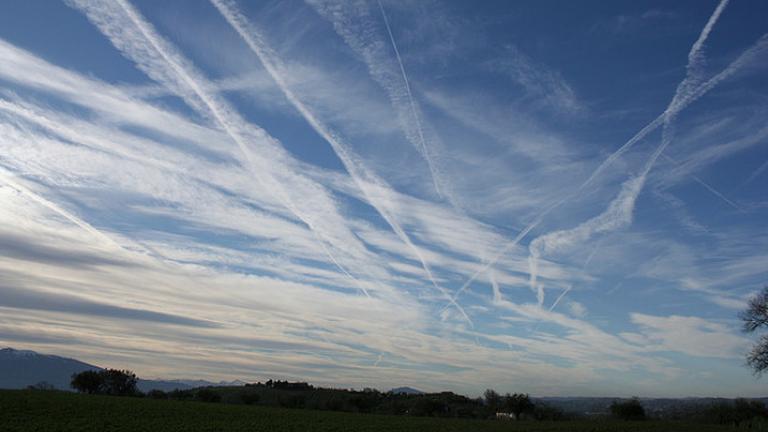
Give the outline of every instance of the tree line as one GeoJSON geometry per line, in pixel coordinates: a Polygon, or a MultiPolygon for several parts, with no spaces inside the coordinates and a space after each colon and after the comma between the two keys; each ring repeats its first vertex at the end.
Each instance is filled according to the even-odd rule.
{"type": "MultiPolygon", "coordinates": [[[[522,393],[501,394],[491,389],[486,390],[481,398],[471,398],[450,392],[415,394],[381,392],[375,389],[334,389],[315,387],[306,383],[270,380],[264,383],[257,383],[234,387],[206,387],[166,392],[155,389],[143,395],[137,388],[138,377],[128,370],[105,369],[85,371],[72,376],[71,386],[80,393],[206,402],[272,406],[297,409],[307,409],[418,416],[511,420],[558,421],[584,417],[583,413],[569,413],[522,393]]],[[[649,413],[638,398],[615,400],[603,416],[628,421],[640,421],[650,418],[673,420],[685,420],[709,423],[741,425],[750,424],[759,419],[768,419],[768,410],[762,401],[739,399],[732,401],[720,401],[707,405],[682,405],[675,409],[649,413]]]]}
{"type": "Polygon", "coordinates": [[[507,394],[503,396],[492,390],[486,391],[485,398],[471,398],[450,392],[423,394],[412,394],[384,392],[368,388],[363,390],[318,388],[303,382],[272,380],[262,383],[247,384],[241,387],[207,387],[185,390],[175,390],[168,392],[155,389],[143,395],[137,388],[138,379],[134,373],[126,370],[105,369],[101,370],[89,370],[73,375],[70,386],[81,393],[120,396],[146,397],[156,399],[190,400],[213,403],[222,402],[226,403],[255,404],[290,408],[420,416],[469,418],[495,418],[499,414],[509,414],[511,418],[518,419],[556,420],[566,418],[565,414],[540,402],[535,402],[526,394],[507,394]]]}

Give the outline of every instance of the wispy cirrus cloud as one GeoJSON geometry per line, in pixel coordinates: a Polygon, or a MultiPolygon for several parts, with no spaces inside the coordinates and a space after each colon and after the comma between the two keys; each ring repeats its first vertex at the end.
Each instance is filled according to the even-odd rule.
{"type": "Polygon", "coordinates": [[[350,3],[312,0],[308,2],[316,11],[333,24],[335,30],[345,41],[364,61],[371,76],[386,92],[401,124],[405,136],[418,150],[428,165],[435,190],[439,196],[445,196],[453,205],[457,204],[440,155],[441,146],[436,136],[430,133],[424,124],[424,116],[416,101],[384,7],[380,1],[376,3],[361,1],[350,3]],[[387,35],[378,34],[381,26],[382,22],[387,35]],[[378,18],[375,12],[381,12],[378,18]]]}
{"type": "Polygon", "coordinates": [[[263,37],[257,31],[234,6],[231,2],[213,1],[217,8],[232,26],[236,29],[256,55],[260,58],[265,67],[289,100],[312,126],[333,148],[335,153],[339,157],[357,186],[362,192],[368,203],[372,205],[392,229],[400,240],[407,245],[419,261],[433,286],[445,296],[471,325],[472,321],[461,306],[438,284],[427,261],[419,248],[415,245],[396,219],[391,207],[393,202],[391,187],[364,165],[342,138],[327,127],[293,92],[284,80],[281,73],[283,67],[279,60],[271,50],[264,42],[263,37]]]}
{"type": "MultiPolygon", "coordinates": [[[[667,108],[657,119],[663,122],[662,141],[648,159],[640,173],[623,184],[620,193],[611,203],[606,211],[573,229],[551,233],[538,237],[530,243],[531,288],[536,290],[539,304],[544,304],[544,289],[537,281],[537,265],[542,254],[579,243],[598,233],[615,230],[631,224],[635,201],[645,185],[647,176],[664,150],[670,145],[672,137],[672,126],[675,116],[687,105],[733,73],[754,55],[753,51],[762,49],[763,37],[722,72],[705,82],[702,76],[704,59],[702,49],[707,38],[728,2],[723,0],[716,8],[689,52],[685,78],[678,86],[674,95],[667,108]]],[[[599,175],[609,162],[630,148],[633,140],[642,138],[645,130],[650,130],[647,126],[625,144],[597,168],[582,186],[587,185],[599,175]]]]}
{"type": "MultiPolygon", "coordinates": [[[[281,203],[316,233],[320,241],[339,251],[355,250],[352,256],[366,256],[365,248],[352,233],[343,229],[346,225],[343,218],[335,207],[333,200],[324,189],[291,168],[290,158],[280,143],[262,129],[247,123],[216,93],[210,90],[207,80],[142,18],[137,10],[126,2],[107,5],[88,1],[75,3],[114,44],[153,79],[167,85],[176,92],[190,105],[205,114],[210,115],[238,146],[252,170],[254,177],[276,196],[281,203]],[[273,153],[273,157],[267,160],[260,155],[266,152],[273,153]],[[305,195],[296,196],[297,192],[305,195]],[[252,145],[257,151],[251,150],[252,145]]],[[[335,250],[326,249],[328,258],[345,273],[349,275],[349,269],[337,259],[335,250]]],[[[367,296],[367,289],[359,287],[367,296]]]]}
{"type": "Polygon", "coordinates": [[[735,336],[730,328],[723,324],[715,323],[695,317],[672,316],[664,317],[636,313],[631,316],[632,321],[640,327],[640,333],[633,334],[629,332],[621,335],[626,339],[647,345],[651,350],[670,351],[679,352],[695,356],[732,358],[739,357],[749,342],[741,336],[735,336]]]}
{"type": "Polygon", "coordinates": [[[702,24],[676,9],[680,38],[671,38],[669,55],[639,57],[642,36],[600,45],[572,29],[588,28],[597,12],[558,20],[555,10],[539,16],[532,7],[396,2],[255,3],[216,1],[170,13],[168,4],[74,1],[54,14],[77,31],[28,39],[23,27],[0,26],[0,174],[0,294],[0,341],[116,367],[131,367],[143,376],[307,380],[323,385],[388,388],[393,381],[429,390],[451,390],[476,394],[488,387],[539,394],[617,395],[617,382],[627,394],[668,395],[688,389],[697,394],[723,394],[723,385],[690,381],[690,375],[716,370],[736,385],[730,394],[760,394],[734,360],[744,342],[729,321],[766,276],[759,185],[764,116],[759,78],[766,46],[761,27],[742,20],[746,5],[721,3],[700,33],[689,32],[702,24]],[[676,90],[678,95],[657,118],[621,117],[600,110],[650,112],[664,102],[647,95],[676,90]],[[605,75],[626,76],[630,65],[657,90],[629,81],[617,89],[605,75]],[[670,81],[686,60],[674,54],[697,36],[683,83],[670,81]],[[747,40],[729,38],[734,20],[758,43],[744,50],[747,40]],[[640,130],[611,156],[598,160],[606,147],[640,130]],[[531,294],[531,247],[541,252],[536,264],[533,302],[531,294]],[[103,53],[120,54],[131,62],[102,64],[103,53]],[[562,55],[568,70],[558,70],[542,60],[562,55]],[[554,26],[544,35],[527,24],[554,26]],[[66,56],[76,46],[90,49],[66,56]]]}
{"type": "Polygon", "coordinates": [[[557,72],[543,65],[536,62],[515,45],[506,45],[498,59],[488,62],[488,66],[491,70],[505,75],[518,85],[523,88],[525,95],[522,103],[528,103],[557,113],[569,115],[582,115],[587,109],[577,96],[570,84],[557,72]]]}

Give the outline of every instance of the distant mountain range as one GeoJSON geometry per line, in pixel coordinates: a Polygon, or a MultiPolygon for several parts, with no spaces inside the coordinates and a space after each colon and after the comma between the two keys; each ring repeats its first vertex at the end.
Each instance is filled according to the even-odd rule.
{"type": "MultiPolygon", "coordinates": [[[[33,351],[4,348],[0,350],[0,388],[9,389],[19,389],[45,382],[60,390],[70,390],[71,375],[87,370],[99,370],[103,368],[74,359],[53,355],[41,354],[33,351]]],[[[176,389],[183,390],[197,387],[214,386],[236,386],[245,385],[243,381],[221,382],[217,383],[201,380],[151,380],[139,379],[138,388],[144,392],[154,389],[169,391],[176,389]]]]}

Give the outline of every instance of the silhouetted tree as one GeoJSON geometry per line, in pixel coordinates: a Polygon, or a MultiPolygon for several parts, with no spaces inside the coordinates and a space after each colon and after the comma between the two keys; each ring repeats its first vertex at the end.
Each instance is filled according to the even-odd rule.
{"type": "Polygon", "coordinates": [[[196,399],[200,401],[205,402],[216,403],[221,401],[221,395],[215,391],[211,389],[207,388],[201,388],[196,394],[196,399]]]}
{"type": "Polygon", "coordinates": [[[615,401],[611,404],[610,409],[611,415],[616,418],[624,420],[642,420],[646,417],[644,408],[637,397],[624,401],[615,401]]]}
{"type": "Polygon", "coordinates": [[[751,422],[756,418],[764,418],[768,417],[768,412],[764,403],[755,400],[737,399],[732,402],[721,402],[710,405],[703,410],[703,420],[720,424],[732,424],[737,427],[746,422],[751,422]]]}
{"type": "Polygon", "coordinates": [[[529,395],[520,393],[520,394],[515,393],[511,395],[507,393],[504,398],[503,404],[506,410],[514,415],[516,420],[519,420],[521,415],[525,413],[529,413],[533,411],[534,405],[531,401],[529,395]]]}
{"type": "Polygon", "coordinates": [[[37,390],[48,391],[55,390],[55,386],[50,383],[46,381],[41,381],[37,383],[36,384],[27,386],[28,391],[29,390],[37,390]]]}
{"type": "Polygon", "coordinates": [[[99,372],[103,376],[102,389],[102,393],[110,395],[121,396],[129,396],[136,395],[139,393],[137,386],[138,379],[134,373],[128,370],[106,369],[99,372]]]}
{"type": "Polygon", "coordinates": [[[190,399],[194,396],[193,395],[192,391],[186,390],[174,389],[168,393],[168,397],[172,399],[181,400],[185,400],[190,399]]]}
{"type": "Polygon", "coordinates": [[[241,400],[244,404],[251,405],[255,404],[259,401],[260,397],[259,394],[252,392],[245,392],[247,393],[242,393],[240,396],[241,400]]]}
{"type": "Polygon", "coordinates": [[[300,408],[304,408],[306,403],[306,396],[302,394],[297,394],[299,395],[294,394],[294,395],[285,396],[279,398],[279,403],[281,407],[288,408],[293,408],[295,409],[300,408]]]}
{"type": "Polygon", "coordinates": [[[484,394],[484,398],[485,404],[488,408],[491,413],[494,414],[499,411],[502,406],[503,401],[501,395],[492,389],[487,389],[484,394]]]}
{"type": "MultiPolygon", "coordinates": [[[[743,330],[748,333],[752,333],[758,329],[768,326],[768,285],[750,299],[747,309],[740,313],[740,317],[743,322],[743,330]]],[[[763,335],[746,356],[747,364],[753,371],[756,375],[760,376],[768,367],[768,335],[763,335]]]]}
{"type": "Polygon", "coordinates": [[[74,389],[81,393],[92,394],[96,394],[100,392],[104,381],[100,371],[94,370],[87,370],[73,375],[70,385],[74,389]]]}
{"type": "Polygon", "coordinates": [[[541,421],[554,421],[565,420],[567,417],[565,413],[559,408],[546,404],[542,402],[536,402],[531,414],[536,420],[541,421]]]}
{"type": "Polygon", "coordinates": [[[724,402],[717,402],[719,403],[714,403],[703,409],[703,418],[705,421],[720,424],[726,424],[734,422],[734,408],[730,403],[724,402]]]}
{"type": "Polygon", "coordinates": [[[127,396],[138,395],[137,383],[138,379],[134,373],[127,370],[106,369],[104,370],[87,370],[72,376],[71,386],[78,391],[82,393],[93,394],[103,394],[121,396],[127,396]]]}
{"type": "Polygon", "coordinates": [[[165,392],[161,390],[157,389],[152,389],[154,390],[150,390],[147,394],[147,398],[148,397],[152,399],[167,399],[169,395],[165,392]]]}
{"type": "Polygon", "coordinates": [[[349,399],[349,402],[358,412],[367,413],[371,412],[379,403],[380,396],[379,392],[366,391],[364,391],[356,394],[349,399]]]}
{"type": "Polygon", "coordinates": [[[340,411],[344,409],[344,405],[343,401],[339,398],[335,397],[332,397],[325,401],[325,402],[323,409],[327,410],[336,411],[340,411]]]}
{"type": "Polygon", "coordinates": [[[766,417],[766,407],[762,402],[753,400],[751,401],[741,398],[735,400],[733,409],[734,411],[733,420],[737,428],[742,422],[750,421],[757,417],[766,417]]]}
{"type": "Polygon", "coordinates": [[[409,411],[409,415],[420,416],[439,416],[444,414],[449,410],[447,405],[444,401],[428,396],[417,398],[409,411]]]}

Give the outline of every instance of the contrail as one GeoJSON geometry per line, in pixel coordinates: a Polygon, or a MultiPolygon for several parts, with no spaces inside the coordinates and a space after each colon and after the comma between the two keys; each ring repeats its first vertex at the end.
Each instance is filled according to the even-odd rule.
{"type": "MultiPolygon", "coordinates": [[[[124,248],[111,238],[84,220],[75,215],[18,182],[13,179],[13,175],[9,173],[4,173],[5,169],[0,166],[0,182],[1,182],[23,194],[33,201],[58,214],[98,239],[104,244],[124,250],[124,248]]],[[[30,139],[35,140],[34,136],[25,127],[23,131],[30,139]]]]}
{"type": "Polygon", "coordinates": [[[702,186],[716,196],[735,209],[741,212],[745,212],[745,210],[733,201],[728,198],[720,192],[696,176],[692,176],[693,179],[702,186]]]}
{"type": "MultiPolygon", "coordinates": [[[[0,109],[22,118],[63,137],[74,142],[80,142],[94,145],[101,149],[101,140],[92,138],[81,133],[77,133],[69,127],[49,119],[42,115],[35,112],[28,108],[0,98],[0,109]]],[[[110,148],[110,150],[123,157],[137,161],[141,161],[141,163],[150,164],[167,171],[178,172],[176,167],[172,164],[164,163],[154,160],[148,160],[130,152],[110,148]]],[[[324,252],[331,262],[344,274],[351,279],[366,296],[370,297],[368,291],[363,287],[361,282],[347,271],[336,259],[328,249],[324,242],[319,242],[324,252]]],[[[144,244],[142,247],[163,260],[166,258],[144,244]]],[[[27,132],[27,135],[34,139],[33,133],[27,132]]]]}
{"type": "Polygon", "coordinates": [[[751,174],[748,178],[744,183],[745,185],[751,183],[754,179],[758,177],[764,172],[768,169],[768,160],[767,160],[751,174]]]}
{"type": "MultiPolygon", "coordinates": [[[[703,50],[705,42],[724,9],[730,0],[721,0],[689,52],[686,70],[687,74],[676,90],[676,93],[670,106],[674,105],[681,99],[694,91],[694,86],[701,82],[701,77],[703,73],[703,67],[706,60],[703,54],[703,50]]],[[[665,148],[671,140],[674,133],[672,126],[676,116],[679,111],[672,111],[665,117],[662,138],[665,148]]],[[[736,209],[742,211],[740,207],[710,186],[695,176],[691,176],[701,185],[718,197],[736,209]]],[[[675,162],[670,156],[664,155],[667,159],[675,162]]]]}
{"type": "Polygon", "coordinates": [[[690,91],[690,93],[683,96],[673,104],[671,102],[665,111],[648,124],[606,159],[590,176],[579,188],[580,190],[592,183],[603,171],[631,148],[635,144],[644,138],[663,124],[667,116],[677,114],[704,95],[721,82],[730,77],[740,70],[740,69],[768,47],[768,34],[764,34],[749,48],[744,52],[725,69],[701,85],[690,91]]]}
{"type": "MultiPolygon", "coordinates": [[[[135,256],[135,251],[122,245],[87,222],[49,200],[34,192],[14,180],[12,175],[3,174],[0,170],[0,182],[4,183],[22,193],[35,202],[55,212],[113,248],[135,256]]],[[[42,127],[58,133],[62,133],[74,142],[79,141],[66,127],[61,127],[37,115],[26,108],[17,106],[10,102],[0,99],[0,108],[19,116],[42,127]]],[[[153,248],[141,242],[123,237],[134,247],[142,253],[152,258],[164,268],[175,273],[177,269],[169,265],[170,260],[153,248]]],[[[37,140],[36,136],[21,124],[16,125],[32,140],[37,140]]],[[[183,278],[191,280],[185,273],[177,273],[183,278]]]]}
{"type": "Polygon", "coordinates": [[[556,307],[565,295],[573,288],[569,284],[557,298],[550,308],[549,307],[549,312],[552,312],[556,307]]]}
{"type": "MultiPolygon", "coordinates": [[[[727,204],[740,212],[744,212],[744,210],[737,204],[728,198],[723,194],[697,176],[691,174],[691,178],[714,195],[722,200],[727,204]]],[[[680,166],[680,163],[666,154],[662,154],[664,158],[680,166]]]]}
{"type": "Polygon", "coordinates": [[[4,173],[5,169],[0,168],[0,182],[1,182],[21,193],[33,201],[58,214],[90,234],[99,240],[105,245],[116,246],[122,249],[120,245],[87,222],[49,200],[18,182],[13,179],[12,175],[4,173]]]}
{"type": "Polygon", "coordinates": [[[687,73],[687,77],[698,78],[701,72],[701,67],[705,60],[703,56],[703,47],[706,40],[723,11],[729,2],[729,0],[721,0],[715,10],[702,30],[698,38],[693,45],[688,56],[687,73]]]}
{"type": "Polygon", "coordinates": [[[414,98],[411,91],[410,85],[399,50],[395,41],[386,13],[380,0],[376,0],[387,30],[391,44],[395,53],[402,76],[405,89],[408,97],[410,108],[417,130],[421,147],[421,151],[427,163],[431,173],[435,189],[439,196],[443,195],[442,189],[437,180],[438,175],[426,144],[419,114],[417,110],[414,98]]]}
{"type": "MultiPolygon", "coordinates": [[[[574,193],[561,199],[543,210],[514,240],[508,243],[496,254],[494,258],[483,266],[470,277],[461,288],[454,293],[453,298],[457,297],[481,274],[496,263],[500,258],[534,228],[539,225],[547,214],[567,201],[576,196],[610,165],[636,143],[663,124],[664,118],[671,109],[668,108],[631,138],[603,162],[586,181],[581,184],[574,193]]],[[[677,112],[681,111],[691,103],[704,95],[721,82],[730,77],[768,48],[768,33],[758,39],[751,47],[746,50],[724,70],[698,87],[687,97],[678,101],[678,105],[674,108],[677,112]]]]}
{"type": "Polygon", "coordinates": [[[539,306],[543,306],[544,296],[543,286],[537,283],[539,258],[547,251],[555,251],[588,239],[596,233],[611,231],[630,225],[636,199],[643,188],[648,174],[656,162],[658,158],[671,142],[673,131],[671,126],[675,116],[682,108],[681,100],[690,98],[696,91],[695,87],[700,81],[704,59],[702,52],[706,40],[717,20],[727,4],[728,0],[722,0],[713,13],[689,51],[685,77],[679,84],[673,97],[662,115],[662,141],[646,163],[642,172],[631,180],[624,183],[621,191],[604,212],[572,229],[557,231],[536,238],[529,245],[529,269],[531,289],[536,289],[539,306]]]}
{"type": "Polygon", "coordinates": [[[87,222],[49,200],[43,197],[25,186],[15,181],[11,176],[0,171],[0,182],[1,182],[23,194],[33,201],[41,205],[58,214],[87,232],[104,243],[120,249],[124,249],[122,246],[87,222]]]}
{"type": "Polygon", "coordinates": [[[502,296],[499,285],[495,277],[495,273],[492,268],[488,273],[489,280],[491,284],[493,295],[493,303],[500,303],[502,300],[502,296]]]}
{"type": "Polygon", "coordinates": [[[690,95],[695,92],[695,86],[701,82],[705,60],[703,52],[704,45],[709,35],[724,9],[727,5],[729,0],[721,0],[691,48],[688,55],[688,61],[686,67],[686,76],[676,89],[675,95],[669,105],[664,118],[664,125],[662,134],[663,148],[668,145],[674,132],[671,128],[672,123],[680,110],[676,109],[670,110],[670,108],[676,107],[681,99],[686,98],[690,95]]]}
{"type": "Polygon", "coordinates": [[[385,24],[390,44],[394,50],[397,66],[392,65],[391,57],[379,40],[371,41],[375,33],[369,29],[376,27],[373,18],[367,8],[358,7],[358,15],[353,17],[346,12],[348,3],[334,3],[334,7],[330,7],[322,1],[306,0],[317,12],[333,24],[335,31],[364,61],[372,78],[385,90],[402,126],[406,138],[413,145],[426,161],[436,191],[439,196],[444,197],[455,207],[459,207],[441,170],[438,162],[434,157],[434,149],[430,149],[426,139],[420,111],[413,95],[403,61],[393,35],[389,21],[380,0],[377,0],[379,9],[385,24]],[[357,21],[360,25],[353,24],[353,18],[357,21]]]}
{"type": "Polygon", "coordinates": [[[643,173],[623,183],[620,193],[611,202],[605,211],[572,229],[555,231],[536,238],[529,244],[529,260],[530,288],[536,291],[538,303],[541,307],[544,302],[544,289],[542,285],[537,283],[538,267],[539,258],[544,255],[589,239],[594,234],[615,230],[631,224],[634,207],[637,197],[642,189],[646,179],[646,174],[652,164],[648,163],[643,173]]]}
{"type": "Polygon", "coordinates": [[[293,92],[285,80],[282,73],[283,67],[279,60],[266,43],[261,35],[231,1],[221,0],[210,0],[213,4],[259,59],[289,101],[302,115],[317,133],[321,135],[331,146],[347,170],[350,176],[366,197],[369,203],[373,206],[401,240],[408,246],[420,262],[432,285],[448,299],[472,326],[472,321],[461,306],[453,299],[447,291],[438,285],[428,264],[420,249],[416,246],[405,232],[387,207],[393,200],[390,187],[366,167],[346,144],[331,130],[317,118],[314,114],[293,92]]]}
{"type": "Polygon", "coordinates": [[[552,210],[563,203],[566,199],[561,199],[561,200],[550,206],[541,213],[512,240],[503,247],[487,262],[472,275],[452,296],[455,301],[474,281],[481,274],[487,271],[497,263],[499,259],[515,246],[533,229],[541,223],[546,215],[552,210]]]}
{"type": "MultiPolygon", "coordinates": [[[[113,147],[103,145],[105,140],[83,134],[82,125],[73,126],[73,123],[66,124],[61,120],[56,121],[49,118],[43,113],[35,109],[28,105],[16,103],[12,101],[4,99],[0,96],[0,111],[4,111],[26,121],[33,123],[39,127],[73,142],[80,142],[101,150],[115,153],[122,157],[130,160],[139,161],[144,164],[155,166],[161,169],[167,170],[175,173],[180,172],[176,166],[170,163],[166,163],[156,159],[147,157],[146,155],[113,147]]],[[[27,131],[27,135],[34,136],[31,132],[27,131]]]]}
{"type": "Polygon", "coordinates": [[[600,239],[599,239],[597,244],[590,254],[589,254],[584,263],[581,270],[585,270],[592,260],[598,251],[601,245],[603,238],[602,238],[600,239]]]}
{"type": "MultiPolygon", "coordinates": [[[[293,173],[289,167],[284,166],[289,158],[280,144],[264,130],[247,123],[222,99],[208,89],[207,80],[195,69],[193,65],[164,40],[130,3],[124,0],[117,0],[113,3],[99,0],[67,0],[76,8],[82,11],[112,42],[122,52],[136,63],[138,67],[154,79],[177,91],[182,98],[204,115],[210,116],[239,147],[257,180],[297,217],[307,225],[320,242],[334,243],[335,235],[320,226],[329,215],[336,215],[335,205],[322,189],[309,179],[293,173]],[[248,139],[263,147],[264,153],[272,154],[277,157],[269,160],[253,153],[248,146],[248,139]],[[289,191],[306,189],[307,193],[297,199],[292,198],[289,191]],[[314,218],[305,211],[320,207],[324,214],[314,218]],[[142,39],[137,41],[131,28],[137,29],[142,39]],[[290,183],[294,188],[287,188],[284,183],[290,183]]],[[[353,240],[353,234],[342,233],[353,240]]],[[[340,265],[334,257],[334,264],[340,265]]],[[[354,244],[359,249],[365,247],[354,244]]],[[[345,250],[349,244],[339,250],[345,250]]]]}
{"type": "Polygon", "coordinates": [[[330,251],[324,241],[318,241],[326,255],[331,261],[340,271],[354,282],[358,288],[366,297],[371,298],[370,294],[367,290],[358,279],[347,271],[345,267],[341,265],[335,257],[330,251]]]}

